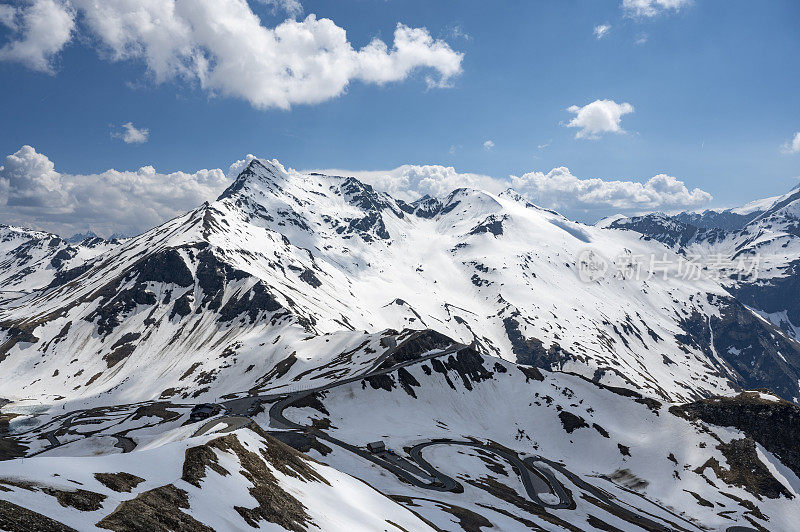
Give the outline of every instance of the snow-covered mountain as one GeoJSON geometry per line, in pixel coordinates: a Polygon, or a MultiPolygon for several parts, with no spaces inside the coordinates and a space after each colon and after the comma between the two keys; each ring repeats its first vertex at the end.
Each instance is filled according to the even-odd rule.
{"type": "MultiPolygon", "coordinates": [[[[202,423],[188,418],[191,404],[160,401],[23,415],[8,420],[12,435],[1,440],[3,456],[30,456],[25,460],[0,461],[0,528],[23,531],[33,523],[36,530],[274,530],[682,530],[794,530],[800,469],[796,446],[800,416],[798,407],[763,391],[672,406],[630,390],[604,386],[577,375],[545,371],[483,355],[470,348],[442,349],[453,342],[437,333],[388,332],[372,348],[376,370],[313,389],[243,398],[222,403],[229,411],[202,423]],[[254,405],[245,418],[238,408],[243,399],[254,405]],[[385,446],[369,449],[369,441],[385,446]]],[[[272,378],[288,384],[295,363],[278,364],[272,378]]],[[[340,352],[339,361],[353,351],[340,352]]]]}
{"type": "Polygon", "coordinates": [[[699,225],[686,220],[683,216],[671,216],[656,214],[616,220],[608,226],[639,232],[646,237],[661,241],[676,251],[706,262],[720,263],[722,285],[741,301],[777,325],[794,339],[800,338],[800,241],[800,187],[796,187],[785,195],[756,202],[758,209],[745,209],[753,218],[741,227],[733,230],[718,226],[699,225]],[[734,273],[745,262],[754,267],[754,274],[742,278],[734,273]]]}
{"type": "Polygon", "coordinates": [[[611,275],[586,284],[578,279],[582,251],[595,248],[618,263],[632,256],[658,256],[668,252],[657,242],[643,242],[637,234],[584,226],[530,204],[511,191],[498,196],[475,190],[458,189],[440,201],[426,198],[413,205],[398,201],[354,179],[290,172],[276,162],[253,160],[219,200],[173,220],[56,276],[49,287],[7,306],[0,314],[6,340],[0,349],[5,394],[14,398],[44,394],[68,399],[107,393],[146,399],[168,390],[198,397],[240,391],[250,375],[242,375],[244,369],[265,373],[294,350],[294,338],[350,330],[380,331],[389,328],[432,328],[466,344],[475,342],[481,352],[527,364],[580,373],[604,383],[629,386],[669,400],[692,399],[716,393],[729,393],[737,386],[769,386],[791,401],[798,395],[800,348],[728,295],[719,283],[704,279],[687,282],[673,276],[632,279],[611,275]],[[748,334],[743,339],[725,324],[748,323],[748,334]],[[189,369],[206,387],[186,386],[189,369]],[[73,367],[82,370],[82,382],[75,382],[73,367]],[[159,379],[138,370],[150,367],[159,379]],[[28,355],[41,352],[40,361],[28,355]]]}
{"type": "Polygon", "coordinates": [[[54,234],[9,226],[0,225],[0,300],[12,296],[16,296],[47,287],[61,272],[81,266],[88,260],[116,246],[119,242],[115,240],[105,240],[95,236],[76,242],[67,241],[54,234]]]}
{"type": "MultiPolygon", "coordinates": [[[[735,235],[721,229],[685,236],[687,223],[665,217],[615,220],[606,227],[585,226],[532,204],[511,190],[498,195],[465,189],[407,204],[352,178],[295,172],[274,161],[253,159],[220,198],[126,241],[69,244],[52,235],[9,230],[0,250],[0,273],[17,282],[0,304],[0,397],[9,401],[0,420],[0,457],[36,456],[29,471],[0,463],[0,505],[5,487],[15,516],[24,508],[79,529],[129,527],[132,513],[165,511],[183,514],[212,529],[276,523],[291,530],[347,528],[352,519],[321,525],[317,517],[353,493],[358,482],[281,455],[290,465],[270,460],[273,436],[384,493],[360,492],[369,505],[387,505],[386,529],[586,529],[693,529],[731,524],[784,526],[791,521],[791,500],[800,488],[783,447],[745,427],[711,428],[700,418],[667,407],[719,395],[734,397],[741,389],[768,388],[778,396],[755,394],[756,402],[779,405],[791,418],[800,395],[800,343],[751,309],[743,288],[707,275],[687,278],[682,271],[687,248],[732,244],[735,235]],[[251,468],[272,471],[281,490],[292,493],[287,508],[306,507],[308,518],[281,521],[261,505],[251,468]],[[90,511],[62,503],[65,484],[44,478],[52,472],[95,488],[90,511]],[[214,403],[214,415],[233,432],[220,441],[188,417],[194,405],[214,403]],[[121,495],[100,487],[95,473],[118,473],[111,467],[146,480],[121,495]],[[321,477],[315,490],[330,505],[317,505],[284,470],[308,467],[321,477]],[[371,440],[384,440],[396,451],[371,460],[363,447],[371,440]],[[57,455],[74,457],[79,476],[48,461],[57,455]],[[200,454],[201,465],[180,464],[177,455],[200,454]],[[468,473],[430,469],[455,457],[450,466],[468,473]],[[213,490],[229,489],[232,495],[214,501],[213,490]],[[196,484],[186,468],[205,471],[196,484]],[[638,271],[642,258],[658,271],[638,271]],[[460,442],[429,448],[443,437],[460,442]],[[759,471],[755,477],[738,473],[748,466],[759,471]],[[98,457],[122,451],[119,461],[98,457]],[[141,460],[124,460],[131,449],[141,460]]],[[[800,253],[785,243],[794,203],[781,200],[736,232],[744,249],[769,249],[778,267],[779,248],[797,261],[800,253]]],[[[142,520],[154,529],[179,526],[142,520]]]]}
{"type": "Polygon", "coordinates": [[[2,463],[4,478],[0,479],[0,527],[4,530],[79,530],[188,530],[205,532],[259,528],[264,525],[273,530],[380,530],[389,523],[397,530],[434,531],[423,518],[362,482],[305,456],[253,427],[222,436],[211,435],[190,439],[176,439],[133,454],[111,454],[99,457],[47,458],[2,463]]]}
{"type": "Polygon", "coordinates": [[[99,238],[97,234],[90,230],[83,233],[77,233],[66,239],[70,243],[77,244],[82,242],[88,239],[94,239],[99,238]]]}

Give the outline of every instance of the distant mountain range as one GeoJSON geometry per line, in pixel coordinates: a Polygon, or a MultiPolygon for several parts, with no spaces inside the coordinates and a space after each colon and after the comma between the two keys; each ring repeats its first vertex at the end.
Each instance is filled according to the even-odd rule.
{"type": "Polygon", "coordinates": [[[607,530],[792,529],[800,461],[792,447],[800,398],[800,190],[738,209],[612,219],[593,227],[576,223],[509,190],[499,195],[465,188],[407,203],[352,178],[289,171],[276,161],[254,159],[219,198],[134,238],[105,240],[90,233],[69,238],[8,227],[0,227],[0,394],[8,401],[1,414],[0,487],[0,528],[32,518],[82,530],[89,521],[101,529],[216,530],[276,525],[288,530],[343,529],[358,523],[370,530],[591,529],[607,530]],[[77,456],[74,471],[47,460],[47,456],[77,456]],[[213,416],[204,426],[192,409],[205,402],[213,416]],[[367,450],[369,441],[383,441],[394,453],[367,450]],[[774,431],[757,421],[767,415],[773,419],[774,431]]]}
{"type": "Polygon", "coordinates": [[[701,258],[720,256],[732,264],[743,261],[757,263],[757,274],[740,280],[730,268],[723,272],[722,285],[735,297],[781,328],[792,338],[798,339],[800,332],[800,188],[796,187],[787,194],[750,204],[745,208],[717,212],[707,211],[701,214],[682,213],[676,216],[657,214],[615,220],[608,227],[635,231],[647,238],[660,241],[676,252],[701,258]]]}

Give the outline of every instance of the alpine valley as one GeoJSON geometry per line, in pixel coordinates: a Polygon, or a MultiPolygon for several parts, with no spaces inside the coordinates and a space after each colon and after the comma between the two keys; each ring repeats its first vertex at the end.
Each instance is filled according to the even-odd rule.
{"type": "Polygon", "coordinates": [[[617,217],[587,226],[535,205],[511,189],[499,194],[460,188],[443,197],[404,202],[350,177],[298,173],[273,160],[251,159],[220,198],[132,238],[105,240],[89,234],[82,240],[0,225],[0,529],[13,531],[132,530],[172,531],[279,530],[451,531],[520,530],[796,531],[800,478],[800,190],[726,211],[617,217]],[[758,267],[742,273],[738,265],[758,260],[758,267]]]}

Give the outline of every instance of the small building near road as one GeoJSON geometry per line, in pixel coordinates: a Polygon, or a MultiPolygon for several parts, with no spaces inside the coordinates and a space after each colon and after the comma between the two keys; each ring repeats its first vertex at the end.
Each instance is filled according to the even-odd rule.
{"type": "Polygon", "coordinates": [[[378,441],[374,442],[367,443],[367,448],[370,452],[374,454],[380,453],[386,451],[386,447],[384,441],[378,441]]]}
{"type": "Polygon", "coordinates": [[[213,404],[207,403],[197,405],[193,408],[190,414],[190,421],[194,422],[207,419],[212,416],[216,414],[217,410],[217,406],[213,404]]]}

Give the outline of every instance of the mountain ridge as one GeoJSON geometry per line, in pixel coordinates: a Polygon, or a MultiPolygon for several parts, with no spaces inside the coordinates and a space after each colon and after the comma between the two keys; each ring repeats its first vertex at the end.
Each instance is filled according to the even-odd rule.
{"type": "MultiPolygon", "coordinates": [[[[88,529],[137,527],[141,516],[169,515],[198,529],[276,527],[291,530],[352,528],[354,492],[382,513],[362,516],[375,527],[410,529],[605,530],[790,529],[799,492],[790,430],[765,431],[759,411],[782,425],[797,417],[800,346],[713,277],[681,278],[681,243],[669,246],[626,225],[610,228],[586,226],[532,204],[517,193],[458,189],[442,197],[403,202],[353,178],[294,172],[275,161],[251,160],[218,199],[58,270],[48,269],[47,281],[0,303],[0,527],[33,521],[88,529]],[[637,257],[659,258],[666,270],[648,274],[630,268],[637,257]]],[[[774,236],[752,233],[747,245],[769,247],[774,236]]],[[[773,233],[783,220],[780,208],[760,227],[773,233]]],[[[6,257],[36,238],[9,241],[6,257]]],[[[684,227],[664,216],[652,218],[665,227],[684,227]]],[[[168,530],[154,518],[147,526],[168,530]]]]}
{"type": "MultiPolygon", "coordinates": [[[[772,386],[789,399],[800,396],[794,389],[798,371],[791,363],[767,362],[748,379],[732,369],[736,358],[710,344],[716,342],[741,352],[745,347],[692,326],[692,313],[701,316],[732,312],[747,316],[718,284],[704,280],[692,284],[654,279],[633,281],[609,277],[594,283],[576,283],[577,256],[587,244],[627,252],[639,245],[639,253],[662,253],[662,248],[572,222],[552,211],[539,209],[510,192],[496,196],[478,190],[456,189],[441,200],[439,208],[419,210],[353,178],[291,172],[275,161],[253,159],[218,200],[168,222],[62,274],[47,287],[0,312],[7,338],[0,357],[25,360],[19,347],[36,337],[37,350],[60,352],[59,344],[38,340],[53,335],[70,345],[96,345],[93,352],[109,367],[88,360],[87,385],[101,386],[109,372],[118,375],[104,386],[119,385],[127,363],[143,343],[164,335],[149,351],[169,359],[183,359],[165,338],[206,329],[214,352],[185,364],[185,370],[198,363],[216,375],[229,367],[223,360],[224,343],[257,333],[229,330],[233,323],[249,328],[266,319],[275,327],[296,328],[297,334],[330,334],[342,330],[380,331],[389,328],[432,327],[464,343],[475,343],[483,353],[585,374],[608,384],[644,388],[664,399],[697,398],[743,386],[772,386]],[[126,330],[131,318],[148,331],[126,330]],[[608,300],[627,301],[613,311],[608,300]],[[686,351],[709,361],[696,364],[686,351]],[[530,230],[538,243],[531,249],[530,230]]],[[[774,337],[766,324],[751,318],[758,344],[768,350],[796,351],[796,345],[774,337]]],[[[59,382],[68,383],[62,367],[46,357],[41,363],[59,370],[59,382]]],[[[183,371],[176,371],[169,388],[175,388],[183,371]]],[[[184,340],[197,345],[197,331],[184,340]]],[[[40,377],[41,387],[54,377],[40,377]]]]}
{"type": "Polygon", "coordinates": [[[723,270],[723,284],[728,291],[747,305],[755,309],[794,339],[800,338],[800,308],[794,295],[798,293],[800,266],[800,191],[795,186],[791,191],[777,198],[739,229],[705,229],[684,221],[680,216],[654,215],[619,219],[610,224],[611,228],[630,230],[661,242],[678,252],[704,260],[714,256],[721,257],[730,264],[723,270]],[[734,274],[731,264],[748,260],[757,264],[759,270],[753,279],[738,279],[734,274]]]}

